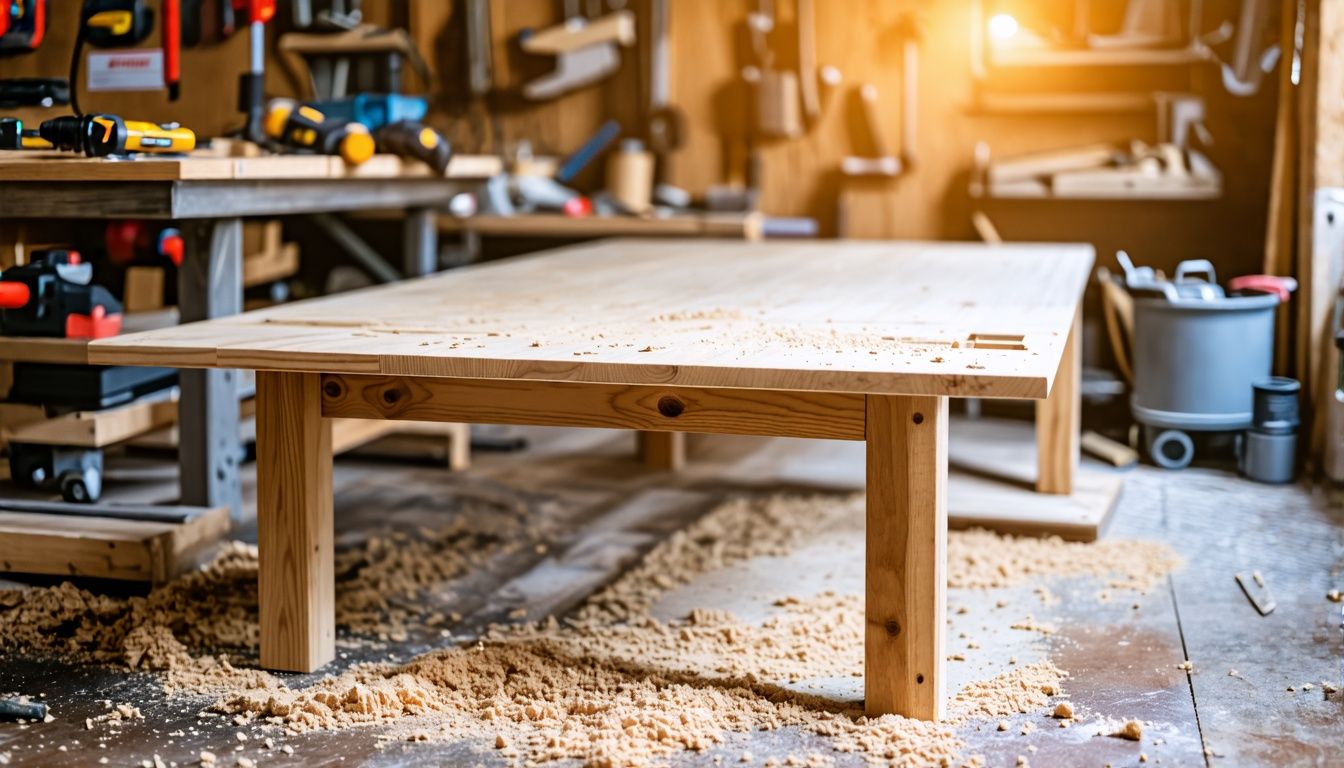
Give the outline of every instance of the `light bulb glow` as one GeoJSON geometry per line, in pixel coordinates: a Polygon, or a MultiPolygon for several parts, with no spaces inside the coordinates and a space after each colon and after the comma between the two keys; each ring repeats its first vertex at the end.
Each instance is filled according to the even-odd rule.
{"type": "Polygon", "coordinates": [[[1013,37],[1018,33],[1020,26],[1016,18],[1009,14],[1001,13],[991,17],[988,22],[988,28],[991,35],[996,39],[1005,40],[1013,37]]]}

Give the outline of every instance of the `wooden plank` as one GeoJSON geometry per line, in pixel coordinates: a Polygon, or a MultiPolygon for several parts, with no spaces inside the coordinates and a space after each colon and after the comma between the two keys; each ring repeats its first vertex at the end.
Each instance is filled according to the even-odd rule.
{"type": "Polygon", "coordinates": [[[0,568],[7,572],[59,575],[162,583],[194,566],[201,553],[228,533],[231,525],[227,508],[209,510],[182,523],[154,522],[90,516],[69,516],[22,512],[0,511],[0,568]]]}
{"type": "Polygon", "coordinates": [[[479,215],[464,219],[441,215],[437,221],[441,232],[475,232],[482,235],[516,237],[647,237],[653,236],[718,237],[757,240],[764,218],[759,214],[723,214],[677,215],[664,217],[596,216],[577,218],[556,214],[534,214],[512,216],[479,215]]]}
{"type": "Polygon", "coordinates": [[[642,462],[653,470],[678,471],[684,467],[686,460],[685,432],[654,432],[640,431],[638,435],[638,451],[642,462]]]}
{"type": "Polygon", "coordinates": [[[335,610],[333,548],[333,514],[331,482],[331,430],[322,419],[318,377],[314,374],[262,373],[257,374],[257,515],[259,558],[260,659],[263,666],[272,669],[310,673],[334,658],[335,610]]]}
{"type": "MultiPolygon", "coordinates": [[[[23,157],[0,157],[0,181],[209,181],[232,180],[296,180],[362,178],[426,178],[432,174],[426,165],[390,155],[378,155],[359,166],[349,166],[338,157],[318,155],[271,155],[256,157],[224,158],[206,154],[181,158],[143,156],[131,161],[114,161],[103,158],[89,158],[60,153],[24,153],[23,157]]],[[[503,165],[497,156],[462,155],[453,158],[445,174],[445,178],[487,178],[500,172],[503,165]]]]}
{"type": "Polygon", "coordinates": [[[291,276],[299,269],[299,247],[297,243],[284,243],[274,252],[267,251],[245,257],[243,261],[243,276],[244,288],[279,281],[291,276]]]}
{"type": "Polygon", "coordinates": [[[139,400],[126,405],[97,411],[79,411],[44,420],[3,428],[3,439],[8,442],[99,448],[115,444],[175,423],[177,418],[177,396],[155,400],[139,400]]]}
{"type": "Polygon", "coordinates": [[[165,275],[165,268],[156,266],[134,266],[126,268],[123,305],[125,313],[155,311],[163,309],[165,275]]]}
{"type": "Polygon", "coordinates": [[[866,631],[865,636],[865,713],[872,716],[892,713],[927,720],[941,720],[945,706],[944,645],[946,598],[947,466],[948,401],[944,397],[867,397],[866,631]]]}
{"type": "Polygon", "coordinates": [[[1081,345],[1078,340],[1081,333],[1081,307],[1068,337],[1052,391],[1047,399],[1036,401],[1036,423],[1038,472],[1036,490],[1041,493],[1068,495],[1071,491],[1073,479],[1080,459],[1081,417],[1081,345]]]}
{"type": "Polygon", "coordinates": [[[1093,260],[1089,246],[1037,244],[746,242],[647,239],[602,241],[202,323],[91,343],[89,360],[101,364],[148,364],[428,376],[895,394],[1043,398],[1053,379],[1093,260]],[[988,346],[972,343],[984,336],[1012,336],[1013,345],[988,346]]]}
{"type": "MultiPolygon", "coordinates": [[[[8,336],[0,336],[0,361],[83,365],[88,364],[87,339],[8,336]]],[[[175,307],[156,311],[128,313],[123,316],[122,327],[123,333],[131,333],[176,325],[178,315],[175,307]]]]}
{"type": "Polygon", "coordinates": [[[556,382],[509,381],[326,374],[322,376],[322,415],[331,418],[348,418],[512,424],[803,437],[862,441],[865,434],[864,399],[858,395],[807,392],[799,393],[700,388],[580,384],[556,382]]]}
{"type": "Polygon", "coordinates": [[[1126,474],[1093,467],[1078,469],[1069,495],[1036,492],[1038,468],[1033,449],[1033,425],[1028,422],[994,418],[966,419],[953,419],[949,447],[949,517],[951,528],[982,527],[1005,533],[1042,536],[1054,535],[1072,541],[1095,541],[1108,526],[1125,483],[1126,474]]]}

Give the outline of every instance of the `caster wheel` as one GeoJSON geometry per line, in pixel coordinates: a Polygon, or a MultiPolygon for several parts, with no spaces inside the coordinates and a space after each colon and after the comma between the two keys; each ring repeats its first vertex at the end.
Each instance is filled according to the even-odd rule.
{"type": "Polygon", "coordinates": [[[97,502],[101,494],[101,474],[91,470],[83,472],[64,472],[59,479],[59,487],[63,500],[72,503],[91,504],[97,502]]]}
{"type": "Polygon", "coordinates": [[[1156,465],[1168,469],[1182,469],[1188,467],[1194,458],[1194,443],[1188,434],[1179,430],[1164,430],[1156,435],[1149,444],[1149,454],[1156,465]]]}

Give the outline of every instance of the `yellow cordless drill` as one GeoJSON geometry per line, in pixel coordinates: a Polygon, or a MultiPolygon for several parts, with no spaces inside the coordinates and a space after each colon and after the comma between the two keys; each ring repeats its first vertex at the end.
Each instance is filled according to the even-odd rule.
{"type": "Polygon", "coordinates": [[[195,149],[196,139],[194,131],[174,124],[162,125],[148,122],[130,121],[108,113],[80,116],[66,116],[45,121],[38,127],[38,135],[55,149],[77,152],[92,157],[100,157],[138,152],[145,153],[184,153],[195,149]]]}
{"type": "Polygon", "coordinates": [[[281,145],[303,151],[339,156],[352,165],[359,165],[371,158],[375,151],[375,142],[368,128],[360,123],[328,116],[315,108],[286,99],[272,99],[262,125],[268,137],[281,145]]]}

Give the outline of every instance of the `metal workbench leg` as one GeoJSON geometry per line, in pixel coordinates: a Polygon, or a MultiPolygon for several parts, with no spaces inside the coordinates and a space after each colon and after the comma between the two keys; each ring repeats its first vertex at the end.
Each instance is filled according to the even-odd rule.
{"type": "MultiPolygon", "coordinates": [[[[180,495],[183,505],[227,506],[235,519],[240,519],[242,511],[239,466],[242,454],[239,432],[238,372],[230,370],[183,369],[180,374],[179,437],[180,495]]],[[[236,314],[242,310],[242,219],[226,219],[183,222],[180,226],[185,242],[185,255],[179,274],[180,319],[183,323],[236,314]]]]}
{"type": "Polygon", "coordinates": [[[438,250],[436,216],[435,210],[428,208],[413,208],[407,210],[404,227],[404,243],[405,273],[408,278],[432,274],[438,270],[438,250]]]}

